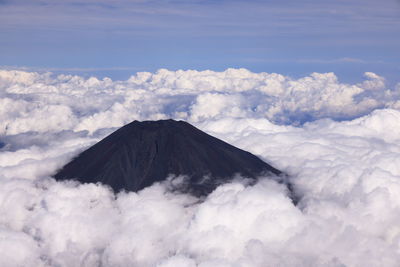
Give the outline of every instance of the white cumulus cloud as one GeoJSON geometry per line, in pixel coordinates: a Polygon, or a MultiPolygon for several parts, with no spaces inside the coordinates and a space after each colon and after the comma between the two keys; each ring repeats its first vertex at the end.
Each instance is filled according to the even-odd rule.
{"type": "Polygon", "coordinates": [[[0,266],[311,266],[397,266],[400,259],[400,134],[399,87],[387,88],[383,77],[366,72],[366,80],[358,84],[343,84],[333,73],[321,74],[315,73],[299,79],[293,79],[279,74],[253,73],[243,69],[230,69],[223,72],[203,71],[175,71],[161,70],[155,73],[139,73],[125,81],[81,77],[6,70],[0,71],[0,233],[0,266]],[[210,134],[257,155],[290,175],[295,191],[302,198],[297,206],[293,205],[284,186],[264,178],[254,185],[248,185],[239,179],[220,186],[203,201],[189,195],[172,193],[167,190],[168,182],[156,184],[139,192],[113,194],[109,188],[101,185],[54,181],[50,176],[75,155],[119,127],[133,120],[154,120],[164,118],[184,119],[210,134]]]}

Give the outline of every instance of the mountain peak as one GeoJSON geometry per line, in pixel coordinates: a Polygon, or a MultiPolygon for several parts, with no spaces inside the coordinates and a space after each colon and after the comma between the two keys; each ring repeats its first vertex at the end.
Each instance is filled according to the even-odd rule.
{"type": "Polygon", "coordinates": [[[278,175],[282,173],[254,155],[207,134],[186,122],[169,119],[156,121],[134,121],[122,127],[80,154],[55,174],[56,180],[74,179],[84,183],[100,183],[108,185],[116,192],[123,190],[130,191],[138,191],[157,182],[165,180],[169,175],[183,175],[187,177],[184,190],[197,195],[206,195],[220,184],[231,180],[236,173],[248,178],[255,178],[261,174],[278,175]]]}

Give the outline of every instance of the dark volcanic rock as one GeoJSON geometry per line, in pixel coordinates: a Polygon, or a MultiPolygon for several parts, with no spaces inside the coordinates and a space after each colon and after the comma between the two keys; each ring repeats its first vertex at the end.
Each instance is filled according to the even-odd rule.
{"type": "Polygon", "coordinates": [[[254,178],[261,174],[278,175],[282,173],[264,162],[254,155],[226,143],[199,130],[186,122],[170,120],[162,120],[160,121],[135,121],[119,129],[79,155],[61,169],[54,177],[58,180],[74,179],[84,183],[95,183],[99,182],[111,186],[117,192],[122,190],[137,191],[151,185],[155,182],[165,180],[169,174],[187,176],[182,190],[198,195],[204,195],[210,192],[220,184],[230,180],[237,173],[249,178],[254,178]]]}

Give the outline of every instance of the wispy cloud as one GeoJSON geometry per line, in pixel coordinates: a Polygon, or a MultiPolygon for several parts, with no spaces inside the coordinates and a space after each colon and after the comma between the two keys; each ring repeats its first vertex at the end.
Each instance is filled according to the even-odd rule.
{"type": "Polygon", "coordinates": [[[14,66],[0,66],[1,69],[7,69],[11,70],[11,69],[15,70],[34,71],[42,72],[44,71],[48,72],[57,71],[70,71],[83,72],[104,71],[110,70],[111,71],[115,71],[122,70],[120,71],[131,70],[135,71],[134,70],[138,71],[143,69],[144,68],[132,67],[75,67],[71,68],[65,67],[66,68],[58,67],[42,67],[14,66]]]}
{"type": "Polygon", "coordinates": [[[198,1],[155,1],[147,0],[127,1],[123,0],[117,1],[75,1],[71,0],[59,2],[44,0],[46,1],[27,1],[5,2],[4,6],[0,11],[2,25],[0,29],[13,28],[24,28],[47,27],[51,30],[55,28],[91,30],[102,30],[107,29],[139,32],[138,30],[145,32],[149,29],[171,29],[179,31],[193,31],[211,35],[217,33],[235,35],[276,35],[314,33],[331,35],[336,34],[378,31],[383,31],[396,27],[400,27],[400,22],[393,12],[381,6],[373,8],[369,5],[363,5],[357,0],[344,3],[340,1],[334,2],[321,3],[314,1],[306,1],[301,3],[294,3],[288,2],[284,5],[275,1],[264,2],[258,1],[218,1],[213,3],[198,1]]]}
{"type": "MultiPolygon", "coordinates": [[[[302,59],[296,60],[296,62],[303,63],[308,63],[327,64],[346,63],[354,63],[361,64],[372,63],[371,61],[367,61],[362,59],[347,57],[342,57],[344,58],[330,59],[302,59]]],[[[375,61],[373,63],[381,63],[383,62],[375,61]]]]}
{"type": "Polygon", "coordinates": [[[147,69],[143,67],[107,67],[56,67],[22,66],[0,66],[0,69],[12,71],[17,71],[34,72],[42,74],[46,73],[54,75],[62,74],[79,75],[86,77],[106,77],[114,79],[124,79],[139,72],[145,71],[147,69]]]}
{"type": "Polygon", "coordinates": [[[341,58],[325,59],[319,58],[315,58],[293,59],[288,59],[280,58],[282,59],[254,58],[248,58],[244,59],[244,61],[249,62],[257,62],[262,63],[260,62],[271,63],[301,63],[322,64],[337,64],[341,63],[358,64],[384,64],[385,62],[381,60],[368,60],[357,58],[347,57],[343,57],[341,58]]]}
{"type": "MultiPolygon", "coordinates": [[[[90,66],[94,67],[123,66],[145,67],[153,70],[164,67],[172,69],[185,68],[221,70],[230,67],[244,67],[259,71],[265,70],[266,65],[259,67],[264,62],[280,62],[310,64],[363,64],[399,61],[400,32],[399,7],[398,2],[388,1],[384,3],[372,0],[329,0],[325,1],[313,0],[300,1],[284,0],[259,1],[253,0],[218,1],[186,0],[138,0],[134,1],[122,0],[90,0],[86,1],[76,0],[55,1],[45,0],[1,0],[0,15],[0,61],[3,65],[73,67],[90,66]]],[[[364,69],[359,72],[370,70],[364,69]]]]}

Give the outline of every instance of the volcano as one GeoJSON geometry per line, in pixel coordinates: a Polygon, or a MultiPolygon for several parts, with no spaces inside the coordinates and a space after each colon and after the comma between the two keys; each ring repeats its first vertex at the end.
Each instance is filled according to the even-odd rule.
{"type": "Polygon", "coordinates": [[[130,191],[137,191],[149,186],[156,182],[163,181],[170,175],[186,177],[180,185],[180,190],[199,196],[208,194],[219,185],[230,180],[237,174],[247,178],[254,179],[260,175],[279,176],[282,172],[274,168],[254,155],[207,134],[184,121],[166,120],[158,121],[135,121],[122,127],[77,156],[54,175],[56,180],[76,180],[83,183],[101,183],[110,186],[116,193],[123,190],[130,191]]]}

